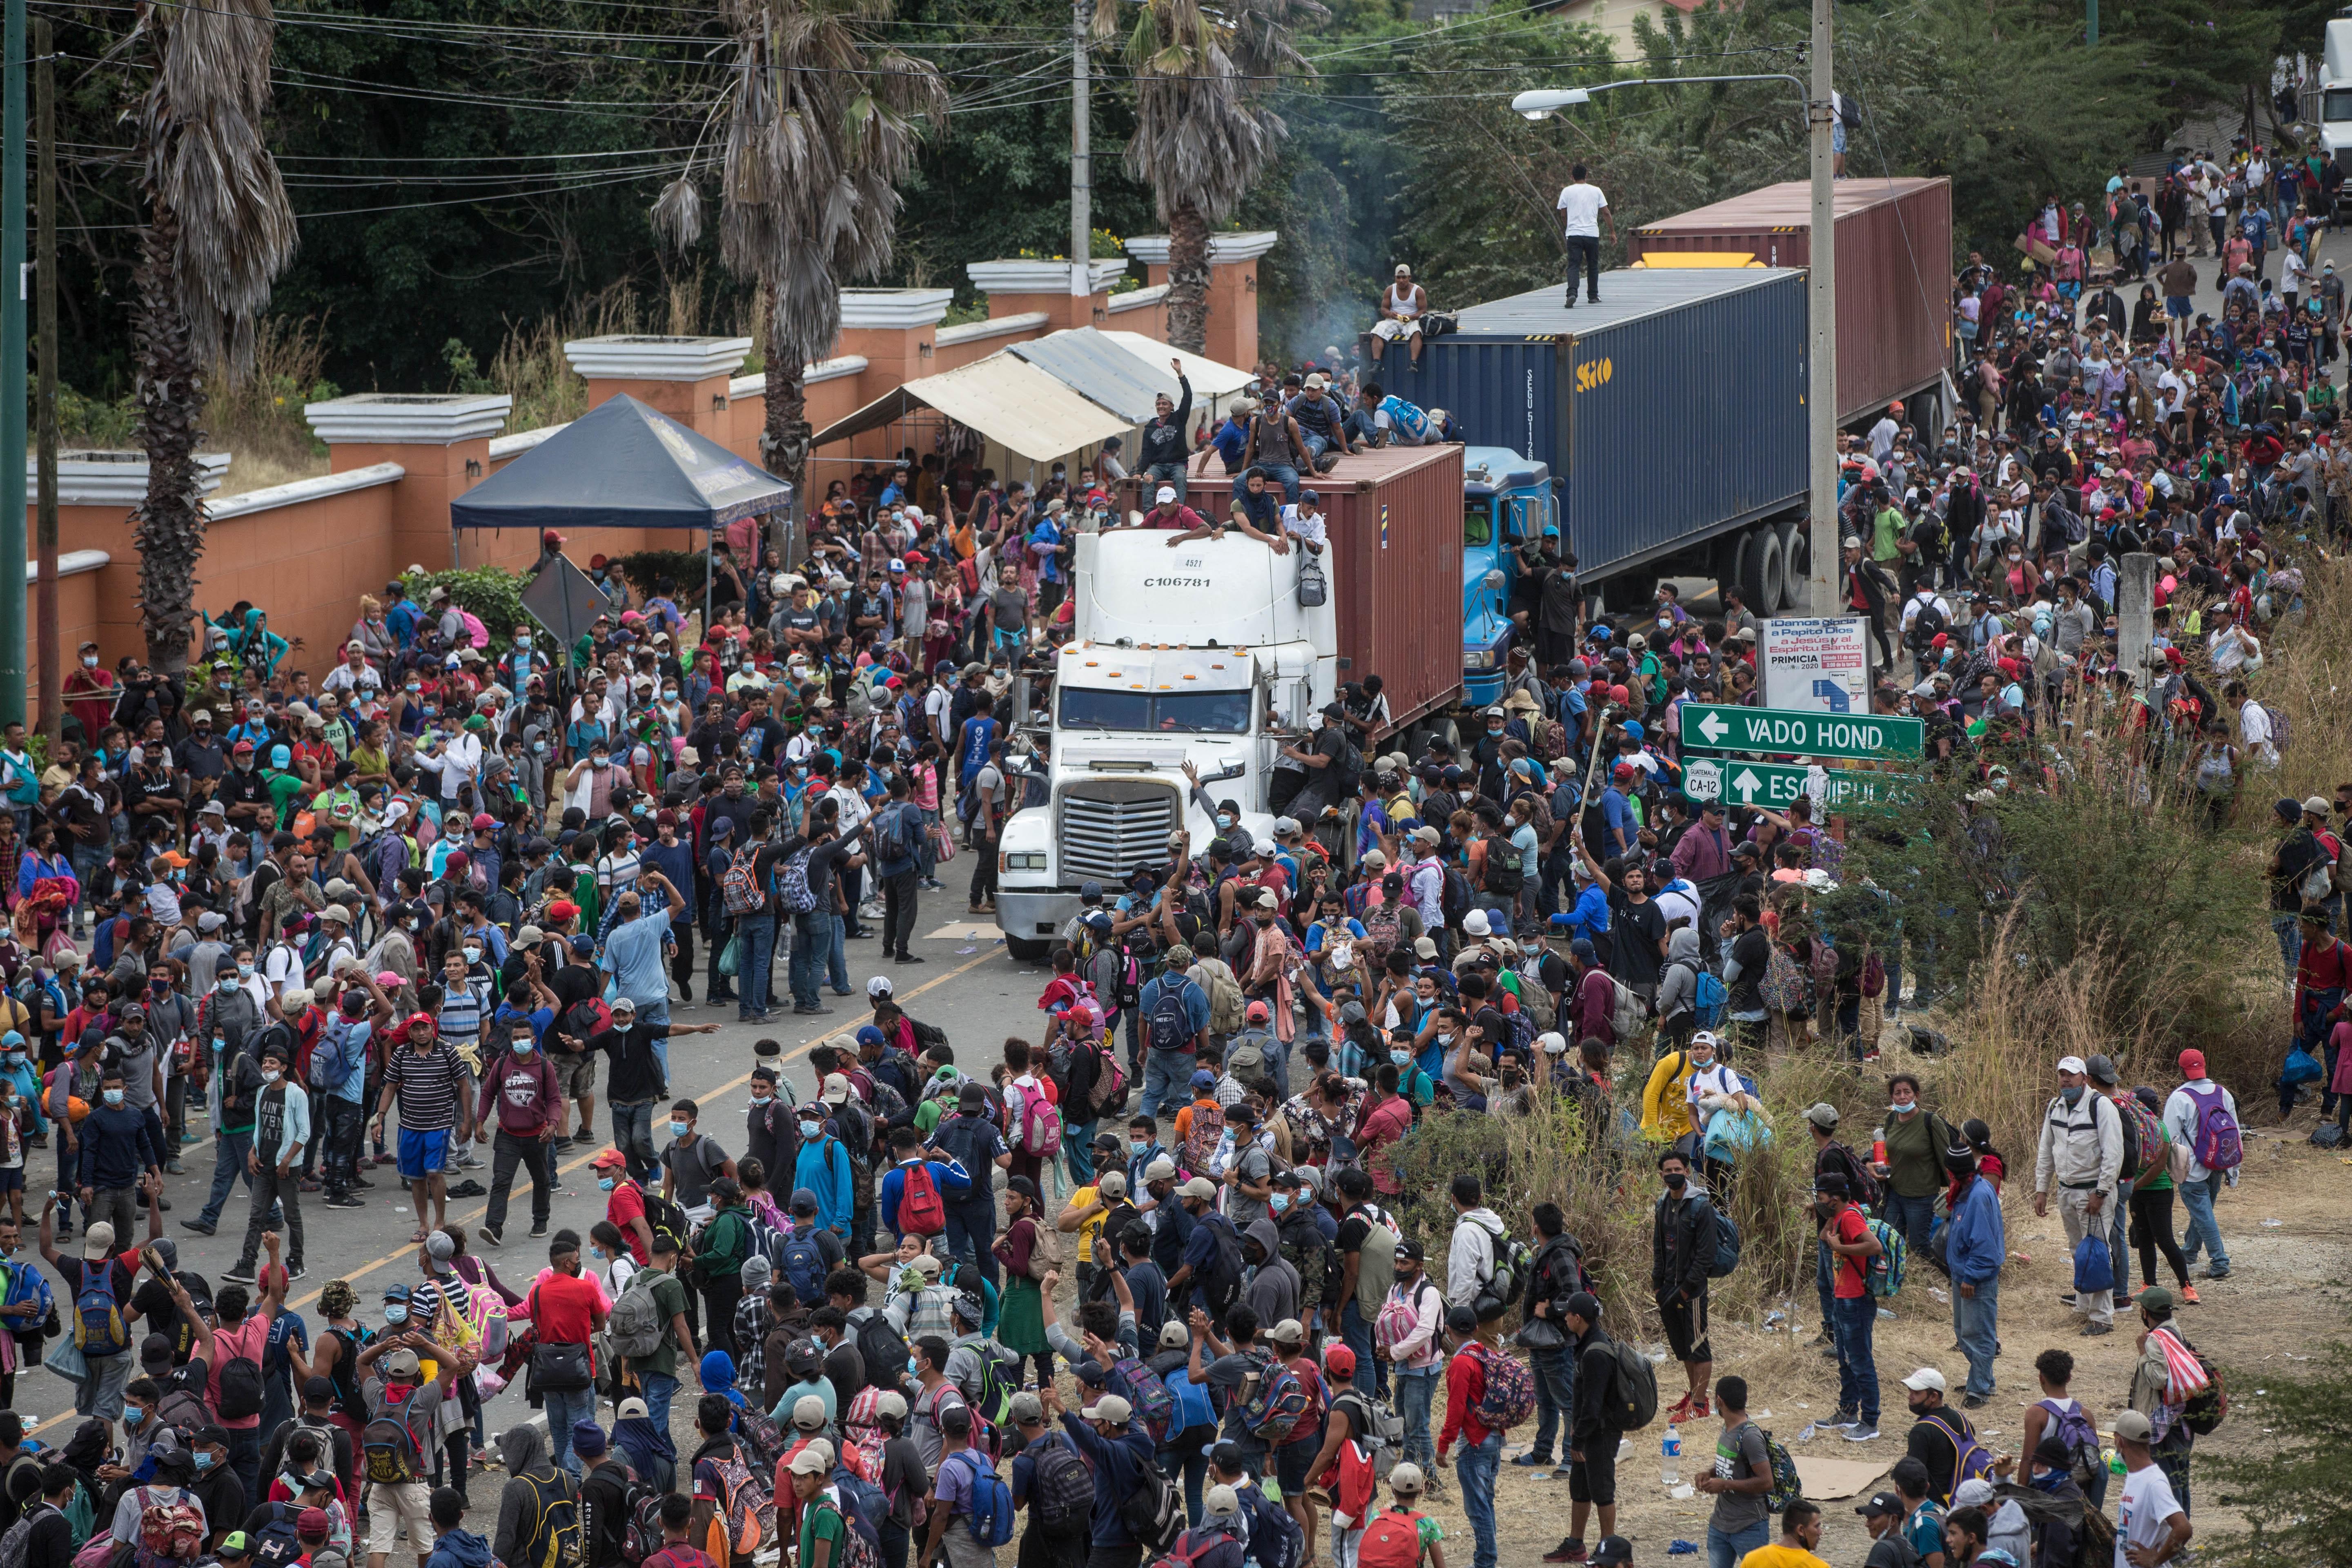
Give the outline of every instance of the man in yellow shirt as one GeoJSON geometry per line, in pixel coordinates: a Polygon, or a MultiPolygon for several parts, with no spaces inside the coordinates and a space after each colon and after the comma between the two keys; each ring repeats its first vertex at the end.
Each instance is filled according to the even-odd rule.
{"type": "Polygon", "coordinates": [[[1814,1503],[1801,1500],[1790,1503],[1781,1515],[1781,1537],[1779,1542],[1760,1547],[1748,1553],[1741,1561],[1738,1568],[1831,1568],[1812,1549],[1819,1545],[1823,1527],[1820,1510],[1814,1503]]]}

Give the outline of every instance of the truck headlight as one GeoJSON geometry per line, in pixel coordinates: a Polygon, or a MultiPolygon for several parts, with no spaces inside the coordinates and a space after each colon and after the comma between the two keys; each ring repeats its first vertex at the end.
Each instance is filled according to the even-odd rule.
{"type": "Polygon", "coordinates": [[[1495,653],[1490,648],[1465,652],[1464,663],[1466,669],[1486,670],[1496,668],[1496,660],[1495,653]]]}
{"type": "Polygon", "coordinates": [[[1043,871],[1046,866],[1046,855],[1043,852],[1008,852],[1000,855],[1000,871],[1028,870],[1043,871]]]}

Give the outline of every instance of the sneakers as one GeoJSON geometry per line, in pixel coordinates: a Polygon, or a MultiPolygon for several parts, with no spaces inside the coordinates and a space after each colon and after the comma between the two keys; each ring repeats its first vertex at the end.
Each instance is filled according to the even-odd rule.
{"type": "Polygon", "coordinates": [[[2189,1305],[2200,1305],[2201,1301],[2194,1287],[2184,1283],[2176,1293],[2181,1301],[2189,1305]]]}
{"type": "Polygon", "coordinates": [[[1558,1547],[1544,1555],[1540,1561],[1549,1563],[1577,1563],[1586,1562],[1587,1549],[1581,1541],[1572,1538],[1564,1538],[1558,1547]]]}
{"type": "Polygon", "coordinates": [[[1703,1397],[1690,1403],[1689,1418],[1704,1420],[1711,1416],[1711,1408],[1708,1401],[1703,1397]]]}
{"type": "Polygon", "coordinates": [[[1669,1425],[1677,1425],[1690,1419],[1694,1401],[1692,1395],[1686,1393],[1668,1412],[1665,1418],[1669,1425]]]}
{"type": "Polygon", "coordinates": [[[549,1228],[545,1222],[535,1223],[529,1234],[531,1238],[545,1238],[549,1233],[549,1228]]]}
{"type": "Polygon", "coordinates": [[[480,1239],[495,1247],[502,1247],[502,1234],[500,1230],[486,1225],[476,1233],[480,1239]]]}
{"type": "Polygon", "coordinates": [[[1864,1423],[1858,1422],[1853,1427],[1846,1431],[1845,1437],[1849,1442],[1863,1443],[1877,1440],[1881,1434],[1875,1422],[1864,1423]]]}
{"type": "Polygon", "coordinates": [[[287,1267],[287,1279],[289,1282],[299,1281],[306,1277],[308,1271],[306,1265],[296,1263],[287,1267]]]}
{"type": "Polygon", "coordinates": [[[1542,1468],[1550,1465],[1550,1459],[1538,1455],[1531,1450],[1520,1455],[1509,1461],[1510,1465],[1517,1468],[1542,1468]]]}
{"type": "Polygon", "coordinates": [[[1861,1425],[1858,1415],[1853,1412],[1840,1411],[1831,1418],[1815,1423],[1821,1428],[1832,1430],[1844,1430],[1853,1428],[1861,1425]]]}
{"type": "Polygon", "coordinates": [[[903,964],[919,964],[925,962],[923,957],[907,952],[900,952],[895,956],[895,962],[903,964]]]}
{"type": "Polygon", "coordinates": [[[2080,1331],[2081,1337],[2095,1337],[2110,1334],[2115,1331],[2112,1322],[2104,1323],[2094,1321],[2085,1324],[2080,1331]]]}
{"type": "Polygon", "coordinates": [[[218,1276],[224,1282],[251,1285],[257,1283],[256,1265],[248,1261],[241,1261],[218,1276]]]}
{"type": "Polygon", "coordinates": [[[1990,1403],[1990,1396],[1969,1394],[1964,1396],[1963,1403],[1964,1407],[1970,1409],[1981,1408],[1990,1403]]]}
{"type": "Polygon", "coordinates": [[[323,1206],[340,1209],[358,1209],[367,1206],[363,1200],[347,1194],[328,1195],[323,1201],[323,1206]]]}
{"type": "Polygon", "coordinates": [[[216,1227],[214,1224],[199,1219],[181,1221],[183,1227],[201,1236],[211,1237],[215,1234],[216,1227]]]}
{"type": "Polygon", "coordinates": [[[792,1010],[794,1016],[830,1016],[835,1010],[828,1006],[820,1005],[796,1005],[792,1010]]]}

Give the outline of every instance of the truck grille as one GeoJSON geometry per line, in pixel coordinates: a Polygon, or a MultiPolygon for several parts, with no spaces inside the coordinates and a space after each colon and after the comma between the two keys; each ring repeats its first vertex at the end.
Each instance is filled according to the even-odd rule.
{"type": "Polygon", "coordinates": [[[1121,781],[1077,785],[1063,795],[1060,810],[1061,880],[1066,883],[1082,879],[1118,880],[1139,867],[1163,865],[1169,862],[1169,837],[1174,826],[1175,795],[1159,784],[1121,781]]]}

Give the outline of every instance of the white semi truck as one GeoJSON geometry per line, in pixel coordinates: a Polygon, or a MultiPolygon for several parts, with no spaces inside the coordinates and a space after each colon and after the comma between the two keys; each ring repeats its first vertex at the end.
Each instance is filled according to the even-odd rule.
{"type": "Polygon", "coordinates": [[[2328,20],[2326,27],[2320,88],[2320,140],[2326,157],[2352,170],[2352,16],[2328,20]]]}

